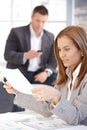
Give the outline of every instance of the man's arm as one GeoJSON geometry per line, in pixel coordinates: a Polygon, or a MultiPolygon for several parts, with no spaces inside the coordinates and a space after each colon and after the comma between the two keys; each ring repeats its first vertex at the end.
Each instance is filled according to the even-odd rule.
{"type": "Polygon", "coordinates": [[[4,57],[7,62],[14,64],[23,64],[23,58],[24,52],[21,51],[21,44],[19,40],[19,36],[15,33],[18,32],[14,30],[14,29],[12,29],[7,39],[4,53],[4,57]]]}

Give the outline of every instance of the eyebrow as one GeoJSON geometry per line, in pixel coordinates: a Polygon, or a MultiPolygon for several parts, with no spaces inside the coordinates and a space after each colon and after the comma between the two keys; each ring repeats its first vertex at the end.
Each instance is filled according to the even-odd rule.
{"type": "MultiPolygon", "coordinates": [[[[67,45],[62,48],[64,48],[71,47],[67,45]]],[[[58,47],[59,49],[61,48],[59,47],[58,47]]]]}
{"type": "Polygon", "coordinates": [[[71,47],[69,45],[65,46],[62,48],[71,47]]]}

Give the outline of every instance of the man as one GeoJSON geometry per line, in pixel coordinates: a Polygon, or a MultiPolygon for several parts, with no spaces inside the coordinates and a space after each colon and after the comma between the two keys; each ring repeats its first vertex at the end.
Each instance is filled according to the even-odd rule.
{"type": "Polygon", "coordinates": [[[43,29],[45,23],[46,23],[48,16],[48,11],[45,7],[41,5],[34,8],[31,18],[31,22],[29,25],[12,29],[8,37],[5,48],[4,57],[7,62],[7,68],[12,68],[10,69],[18,68],[25,76],[31,83],[36,84],[34,83],[39,83],[51,85],[56,78],[56,61],[54,57],[54,53],[53,48],[54,38],[53,34],[43,29]]]}

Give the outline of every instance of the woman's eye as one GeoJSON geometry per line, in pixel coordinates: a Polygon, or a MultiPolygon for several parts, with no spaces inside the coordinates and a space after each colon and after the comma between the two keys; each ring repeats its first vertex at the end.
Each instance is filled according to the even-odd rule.
{"type": "Polygon", "coordinates": [[[70,50],[70,48],[65,48],[66,51],[70,50]]]}
{"type": "MultiPolygon", "coordinates": [[[[69,51],[71,49],[69,48],[64,48],[64,51],[69,51]]],[[[58,48],[58,52],[61,52],[62,50],[58,48]]]]}

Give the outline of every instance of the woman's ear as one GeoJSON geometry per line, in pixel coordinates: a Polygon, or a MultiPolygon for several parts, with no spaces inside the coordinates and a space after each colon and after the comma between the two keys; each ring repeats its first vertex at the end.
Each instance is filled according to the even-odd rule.
{"type": "Polygon", "coordinates": [[[82,58],[84,56],[82,50],[80,53],[82,58]]]}

